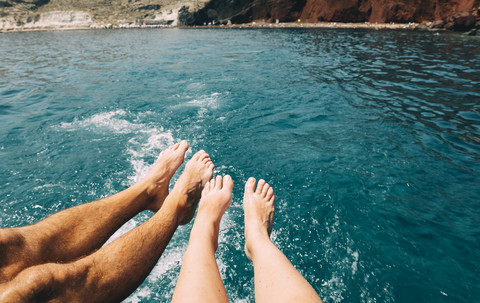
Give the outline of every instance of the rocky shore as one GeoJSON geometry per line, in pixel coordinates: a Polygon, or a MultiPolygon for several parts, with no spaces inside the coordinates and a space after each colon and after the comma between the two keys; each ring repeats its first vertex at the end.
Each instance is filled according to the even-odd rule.
{"type": "Polygon", "coordinates": [[[437,21],[420,24],[416,29],[421,30],[437,32],[450,31],[465,32],[466,34],[471,36],[480,35],[480,7],[470,12],[460,12],[437,21]]]}

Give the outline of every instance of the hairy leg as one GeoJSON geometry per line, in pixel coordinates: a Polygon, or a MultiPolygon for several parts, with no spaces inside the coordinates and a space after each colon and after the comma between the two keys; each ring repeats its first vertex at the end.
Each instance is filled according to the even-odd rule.
{"type": "Polygon", "coordinates": [[[188,145],[185,140],[170,147],[161,153],[146,178],[126,190],[106,198],[67,209],[57,213],[33,225],[18,228],[0,229],[0,283],[13,279],[19,272],[28,267],[51,262],[67,263],[89,254],[102,246],[113,233],[126,222],[140,212],[146,209],[157,211],[161,206],[168,194],[168,187],[171,178],[177,169],[183,162],[188,145]]]}
{"type": "Polygon", "coordinates": [[[182,265],[181,271],[173,297],[172,302],[228,302],[228,298],[216,263],[215,254],[218,245],[219,227],[221,219],[225,211],[231,203],[232,197],[233,182],[230,176],[226,175],[223,179],[219,176],[205,185],[199,205],[199,209],[191,233],[189,243],[182,265]]]}
{"type": "Polygon", "coordinates": [[[137,288],[146,277],[157,262],[178,226],[191,220],[192,208],[194,212],[203,187],[213,175],[213,165],[208,155],[203,151],[199,151],[187,164],[185,170],[180,177],[172,191],[165,200],[160,210],[149,220],[91,255],[68,264],[45,264],[29,268],[19,274],[15,279],[0,285],[0,302],[29,302],[34,301],[57,302],[119,302],[124,299],[137,288]]]}
{"type": "Polygon", "coordinates": [[[262,180],[259,181],[255,191],[255,187],[256,179],[250,178],[246,183],[243,203],[245,215],[245,240],[246,238],[245,250],[248,258],[253,262],[254,270],[255,292],[255,298],[257,303],[268,302],[322,302],[318,295],[313,288],[305,279],[294,267],[281,251],[274,245],[270,238],[270,234],[273,222],[275,196],[272,188],[262,180]]]}

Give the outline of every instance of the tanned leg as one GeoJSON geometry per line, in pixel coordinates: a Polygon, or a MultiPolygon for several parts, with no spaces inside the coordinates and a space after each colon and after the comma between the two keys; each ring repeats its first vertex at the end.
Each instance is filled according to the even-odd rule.
{"type": "Polygon", "coordinates": [[[185,170],[157,213],[146,222],[94,253],[84,258],[69,264],[45,264],[29,268],[22,272],[9,282],[0,285],[0,302],[120,302],[136,289],[147,276],[162,254],[178,225],[186,223],[191,220],[203,188],[213,174],[213,165],[208,155],[203,151],[199,151],[187,164],[185,170]]]}
{"type": "Polygon", "coordinates": [[[247,256],[253,263],[254,269],[255,299],[256,303],[269,302],[322,302],[318,295],[313,288],[305,279],[294,267],[281,251],[274,245],[270,238],[270,234],[273,222],[275,196],[272,188],[262,180],[259,181],[255,191],[255,187],[256,179],[250,178],[246,183],[243,203],[245,215],[245,236],[246,242],[245,249],[247,256]]]}
{"type": "Polygon", "coordinates": [[[218,246],[219,227],[221,219],[225,211],[231,203],[232,197],[233,182],[230,176],[226,175],[223,179],[219,176],[205,185],[199,205],[199,209],[191,233],[189,243],[182,265],[181,271],[173,297],[172,302],[228,302],[228,298],[218,269],[215,257],[215,252],[218,246]]]}
{"type": "Polygon", "coordinates": [[[185,140],[170,147],[161,153],[146,178],[129,188],[112,196],[61,211],[33,225],[19,228],[0,229],[0,283],[11,280],[21,271],[28,267],[51,262],[67,263],[89,254],[101,247],[110,236],[127,221],[145,209],[156,211],[160,208],[168,193],[168,187],[171,178],[177,169],[183,162],[188,145],[185,140]]]}

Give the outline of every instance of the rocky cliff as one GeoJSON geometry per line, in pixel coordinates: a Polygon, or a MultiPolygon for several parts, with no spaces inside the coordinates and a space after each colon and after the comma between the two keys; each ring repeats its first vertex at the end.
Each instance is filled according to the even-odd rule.
{"type": "Polygon", "coordinates": [[[288,22],[297,21],[315,23],[320,21],[343,22],[400,23],[442,20],[442,25],[451,25],[450,29],[456,29],[454,24],[458,18],[467,18],[466,24],[478,22],[480,0],[0,0],[0,30],[47,28],[93,27],[126,26],[157,26],[182,24],[189,25],[201,25],[211,23],[225,23],[229,20],[234,23],[243,23],[261,20],[267,22],[288,22]]]}
{"type": "Polygon", "coordinates": [[[302,11],[300,18],[308,22],[313,22],[326,20],[330,21],[345,22],[357,21],[358,22],[376,22],[380,23],[391,22],[405,23],[410,22],[418,22],[439,20],[455,14],[461,11],[470,11],[475,7],[480,6],[480,1],[470,0],[364,0],[308,0],[302,11]]]}
{"type": "Polygon", "coordinates": [[[193,10],[199,7],[203,7],[208,0],[83,0],[0,0],[0,31],[13,30],[46,29],[103,27],[117,26],[121,27],[134,26],[156,26],[177,25],[179,9],[184,6],[193,10]]]}
{"type": "Polygon", "coordinates": [[[315,23],[320,21],[339,22],[373,22],[384,23],[395,22],[399,23],[432,21],[444,19],[462,12],[471,13],[480,6],[480,0],[239,0],[235,1],[223,0],[211,0],[205,7],[194,14],[190,19],[195,24],[201,24],[205,22],[209,22],[216,17],[221,22],[228,19],[238,23],[247,21],[262,20],[273,23],[277,19],[281,22],[291,22],[299,19],[303,22],[315,23]]]}

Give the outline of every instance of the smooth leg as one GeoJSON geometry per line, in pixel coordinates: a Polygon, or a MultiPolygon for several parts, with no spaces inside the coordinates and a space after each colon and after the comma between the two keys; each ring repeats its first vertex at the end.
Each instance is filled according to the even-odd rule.
{"type": "Polygon", "coordinates": [[[322,302],[318,295],[313,288],[305,279],[294,267],[281,251],[274,245],[270,238],[270,234],[273,222],[275,196],[272,188],[262,180],[259,181],[256,190],[255,187],[256,180],[251,178],[246,182],[243,204],[244,202],[245,222],[245,237],[246,241],[245,250],[248,258],[253,262],[254,270],[255,298],[257,303],[268,302],[322,302]]]}
{"type": "Polygon", "coordinates": [[[199,209],[191,233],[188,247],[183,262],[179,278],[173,296],[172,302],[228,302],[228,298],[219,272],[215,257],[215,252],[218,246],[219,227],[221,219],[225,211],[231,203],[232,197],[233,182],[230,176],[226,175],[222,180],[222,176],[217,176],[216,180],[211,180],[205,187],[202,193],[202,197],[199,204],[199,209]]]}
{"type": "Polygon", "coordinates": [[[124,299],[138,287],[158,261],[178,225],[189,222],[196,207],[201,191],[213,174],[213,165],[205,151],[199,151],[187,164],[184,172],[180,177],[172,191],[165,200],[160,210],[149,220],[91,255],[68,264],[45,264],[29,268],[19,274],[15,279],[0,285],[0,302],[35,302],[39,301],[48,302],[119,302],[124,299]]]}
{"type": "Polygon", "coordinates": [[[27,267],[52,262],[67,263],[89,254],[101,247],[110,236],[127,221],[145,209],[156,211],[160,208],[168,193],[168,187],[171,178],[177,169],[183,162],[188,145],[185,140],[170,147],[161,153],[146,178],[126,190],[106,198],[67,209],[57,213],[33,225],[19,228],[0,229],[0,283],[13,279],[16,275],[27,267]]]}

